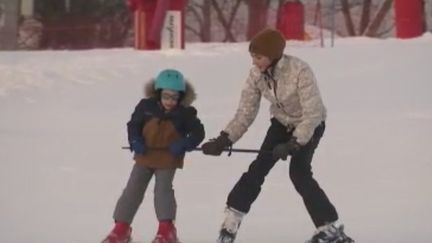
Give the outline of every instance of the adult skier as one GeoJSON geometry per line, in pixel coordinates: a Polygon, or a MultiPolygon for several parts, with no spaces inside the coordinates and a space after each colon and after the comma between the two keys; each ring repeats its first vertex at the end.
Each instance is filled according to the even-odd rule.
{"type": "Polygon", "coordinates": [[[260,149],[260,153],[234,186],[228,196],[226,204],[225,216],[217,243],[230,243],[234,241],[243,217],[249,212],[252,204],[258,196],[266,176],[279,159],[285,160],[290,156],[290,163],[289,174],[295,188],[302,198],[309,214],[317,229],[309,243],[347,243],[355,242],[344,233],[342,224],[337,223],[338,215],[335,208],[312,175],[311,164],[314,152],[318,145],[325,129],[326,109],[322,101],[318,86],[313,73],[308,64],[296,57],[283,54],[286,42],[279,30],[265,29],[254,37],[250,42],[249,49],[253,65],[241,94],[240,103],[234,117],[222,131],[219,136],[203,144],[202,148],[204,154],[218,156],[227,148],[240,139],[255,119],[259,109],[261,96],[270,101],[271,123],[260,149]]]}

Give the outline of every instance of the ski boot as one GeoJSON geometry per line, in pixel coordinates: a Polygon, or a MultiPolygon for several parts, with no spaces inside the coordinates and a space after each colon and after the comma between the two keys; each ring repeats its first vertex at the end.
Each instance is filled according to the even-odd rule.
{"type": "Polygon", "coordinates": [[[308,241],[305,243],[354,243],[354,240],[353,240],[344,233],[344,227],[341,223],[341,225],[336,225],[335,223],[332,223],[319,227],[313,237],[308,241]]]}
{"type": "Polygon", "coordinates": [[[129,224],[121,222],[116,222],[114,227],[107,237],[101,242],[104,243],[128,243],[132,242],[132,241],[131,235],[132,229],[129,225],[129,224]]]}
{"type": "Polygon", "coordinates": [[[227,207],[225,210],[225,219],[222,225],[217,242],[218,243],[233,243],[236,237],[237,232],[240,226],[242,219],[245,214],[245,213],[239,211],[233,208],[227,207]]]}
{"type": "Polygon", "coordinates": [[[171,220],[167,220],[165,221],[160,221],[158,231],[152,243],[181,243],[178,239],[176,229],[174,225],[171,220]]]}

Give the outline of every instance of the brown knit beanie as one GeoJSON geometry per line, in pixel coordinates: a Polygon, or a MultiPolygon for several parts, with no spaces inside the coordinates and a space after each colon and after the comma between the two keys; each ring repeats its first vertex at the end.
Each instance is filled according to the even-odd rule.
{"type": "Polygon", "coordinates": [[[249,52],[259,54],[267,57],[271,60],[279,59],[283,55],[283,51],[285,47],[286,42],[284,36],[278,30],[272,29],[265,29],[258,33],[251,39],[249,47],[249,52]]]}

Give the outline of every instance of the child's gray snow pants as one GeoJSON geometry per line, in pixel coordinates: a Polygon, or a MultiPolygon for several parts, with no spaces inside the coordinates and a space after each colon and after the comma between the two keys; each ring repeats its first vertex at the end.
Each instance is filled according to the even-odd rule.
{"type": "Polygon", "coordinates": [[[174,220],[176,215],[176,202],[173,187],[173,181],[176,169],[153,169],[139,164],[135,164],[132,170],[127,184],[116,204],[113,216],[114,220],[131,224],[140,204],[142,203],[146,189],[153,175],[155,175],[154,198],[154,204],[156,215],[159,221],[164,220],[174,220]]]}

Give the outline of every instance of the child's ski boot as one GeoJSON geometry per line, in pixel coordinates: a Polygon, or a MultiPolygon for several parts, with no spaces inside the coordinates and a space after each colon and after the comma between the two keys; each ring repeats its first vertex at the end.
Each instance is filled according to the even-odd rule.
{"type": "Polygon", "coordinates": [[[107,237],[101,242],[104,243],[128,243],[132,242],[132,241],[131,235],[132,229],[129,225],[129,224],[121,222],[116,222],[114,227],[107,237]]]}
{"type": "Polygon", "coordinates": [[[168,221],[160,221],[158,231],[152,243],[180,243],[178,239],[176,229],[174,225],[171,220],[166,220],[168,221]]]}

